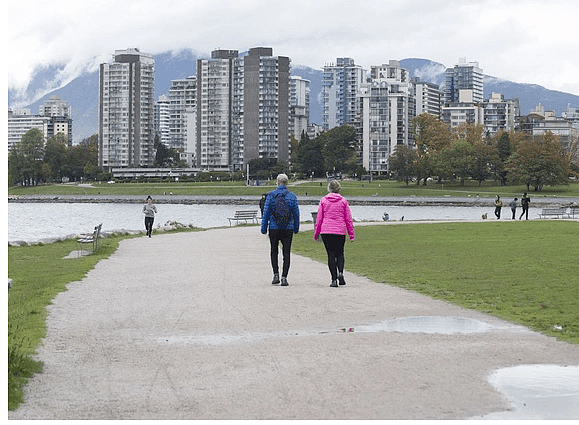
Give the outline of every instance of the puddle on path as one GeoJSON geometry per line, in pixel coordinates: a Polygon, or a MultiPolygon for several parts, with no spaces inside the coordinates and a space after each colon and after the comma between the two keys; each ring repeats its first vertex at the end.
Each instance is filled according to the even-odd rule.
{"type": "Polygon", "coordinates": [[[455,317],[406,317],[377,323],[372,325],[364,326],[356,326],[355,332],[368,332],[389,331],[413,333],[434,333],[445,334],[468,333],[486,332],[496,328],[496,327],[487,323],[467,318],[455,317]]]}
{"type": "Polygon", "coordinates": [[[561,420],[579,419],[579,366],[537,365],[522,365],[498,370],[490,375],[489,382],[512,402],[512,408],[505,412],[498,412],[472,419],[496,419],[503,420],[512,419],[519,420],[528,419],[561,420]]]}
{"type": "Polygon", "coordinates": [[[154,338],[159,342],[171,343],[211,345],[227,344],[241,342],[252,342],[268,338],[276,338],[296,336],[308,336],[339,333],[372,332],[396,332],[442,334],[460,334],[486,332],[499,329],[523,329],[513,325],[504,327],[500,327],[484,322],[467,318],[455,317],[425,316],[421,317],[408,317],[379,322],[374,324],[351,327],[342,327],[331,330],[312,331],[306,330],[290,332],[253,333],[243,334],[201,335],[197,336],[187,335],[154,338]]]}

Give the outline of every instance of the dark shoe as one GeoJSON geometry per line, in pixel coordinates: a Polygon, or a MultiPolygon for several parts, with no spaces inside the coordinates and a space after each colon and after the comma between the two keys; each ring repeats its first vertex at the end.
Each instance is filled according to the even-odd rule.
{"type": "Polygon", "coordinates": [[[337,280],[332,280],[331,285],[330,283],[330,287],[338,287],[338,285],[337,280]]]}
{"type": "Polygon", "coordinates": [[[272,284],[278,284],[280,283],[279,274],[274,274],[273,281],[272,279],[272,284]]]}
{"type": "Polygon", "coordinates": [[[282,277],[281,280],[281,286],[288,286],[288,282],[286,277],[282,277]]]}
{"type": "Polygon", "coordinates": [[[346,284],[343,274],[339,273],[341,274],[338,274],[338,277],[339,285],[346,285],[346,284]]]}

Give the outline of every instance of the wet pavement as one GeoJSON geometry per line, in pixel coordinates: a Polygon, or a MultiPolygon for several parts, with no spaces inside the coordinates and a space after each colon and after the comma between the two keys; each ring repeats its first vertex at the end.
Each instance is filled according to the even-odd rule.
{"type": "MultiPolygon", "coordinates": [[[[26,401],[9,419],[471,419],[497,418],[514,415],[518,418],[579,418],[569,405],[577,405],[575,388],[570,383],[579,364],[579,346],[568,344],[505,321],[345,272],[347,286],[331,289],[327,265],[293,254],[287,288],[271,284],[268,238],[255,226],[187,233],[166,234],[124,240],[111,258],[101,261],[82,281],[71,283],[48,307],[47,335],[37,357],[44,362],[44,372],[34,377],[27,388],[26,401]],[[543,373],[532,368],[551,366],[550,377],[544,378],[565,390],[550,399],[525,392],[530,378],[541,378],[543,373]]],[[[543,382],[529,385],[540,393],[554,389],[543,382]]]]}

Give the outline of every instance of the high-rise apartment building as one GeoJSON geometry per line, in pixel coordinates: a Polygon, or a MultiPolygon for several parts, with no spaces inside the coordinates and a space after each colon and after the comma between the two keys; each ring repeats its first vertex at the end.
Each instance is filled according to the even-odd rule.
{"type": "Polygon", "coordinates": [[[289,136],[290,110],[289,89],[290,61],[288,57],[274,56],[271,48],[251,48],[245,57],[239,59],[237,50],[217,50],[212,52],[211,59],[197,60],[197,133],[196,166],[201,167],[227,167],[238,170],[253,159],[261,158],[289,160],[289,136]]]}
{"type": "Polygon", "coordinates": [[[461,91],[471,91],[472,103],[479,103],[483,101],[484,93],[484,80],[483,71],[479,66],[479,62],[466,62],[466,58],[459,58],[459,63],[452,68],[447,68],[445,76],[445,94],[444,103],[448,104],[460,102],[461,91]]]}
{"type": "MultiPolygon", "coordinates": [[[[289,134],[290,110],[289,88],[290,70],[290,58],[281,56],[273,56],[273,48],[257,47],[249,50],[248,55],[243,58],[243,164],[247,164],[251,159],[262,158],[284,160],[289,162],[290,156],[289,134]]],[[[236,165],[240,165],[238,160],[236,165]]]]}
{"type": "Polygon", "coordinates": [[[302,132],[306,132],[307,134],[309,123],[310,97],[310,81],[298,76],[290,76],[290,133],[292,133],[297,140],[300,140],[302,132]]]}
{"type": "Polygon", "coordinates": [[[398,61],[392,60],[387,64],[371,67],[370,82],[362,84],[358,95],[360,113],[359,118],[361,131],[357,131],[361,136],[361,148],[362,166],[371,172],[386,173],[389,169],[389,158],[394,152],[397,145],[414,146],[411,130],[411,120],[416,116],[416,108],[413,88],[409,75],[409,71],[401,67],[398,61]]]}
{"type": "Polygon", "coordinates": [[[53,95],[39,107],[39,115],[53,117],[57,116],[62,117],[71,118],[72,116],[71,108],[69,104],[58,96],[57,95],[53,95]]]}
{"type": "Polygon", "coordinates": [[[187,144],[187,138],[196,136],[187,134],[187,109],[196,108],[196,84],[197,80],[196,76],[191,76],[184,79],[180,79],[172,80],[168,95],[169,101],[169,137],[167,146],[176,149],[184,149],[187,144]]]}
{"type": "Polygon", "coordinates": [[[411,80],[414,96],[416,103],[416,116],[426,113],[440,118],[441,108],[441,94],[439,86],[434,83],[422,81],[416,77],[411,80]]]}
{"type": "Polygon", "coordinates": [[[323,109],[323,126],[325,131],[338,126],[355,123],[358,113],[358,106],[357,95],[360,88],[361,84],[365,82],[365,70],[360,66],[355,64],[353,58],[337,58],[336,64],[329,64],[324,66],[322,87],[323,109]]]}
{"type": "Polygon", "coordinates": [[[169,127],[170,117],[170,106],[169,97],[165,95],[161,95],[158,100],[155,104],[155,130],[159,137],[160,142],[168,146],[169,144],[169,137],[170,131],[169,127]]]}
{"type": "Polygon", "coordinates": [[[232,134],[232,108],[233,62],[238,56],[238,50],[216,50],[211,53],[211,59],[201,59],[197,61],[197,75],[196,156],[196,166],[205,168],[218,167],[229,167],[232,162],[233,145],[232,134]]]}
{"type": "Polygon", "coordinates": [[[505,99],[502,94],[493,92],[488,100],[485,100],[484,104],[484,117],[483,122],[486,135],[492,136],[500,130],[513,131],[517,129],[519,120],[520,112],[519,99],[505,99]]]}
{"type": "Polygon", "coordinates": [[[114,167],[123,167],[152,166],[154,161],[154,117],[155,113],[154,90],[155,67],[152,55],[140,52],[139,49],[116,50],[111,63],[100,64],[99,90],[99,166],[107,171],[114,167]]]}
{"type": "Polygon", "coordinates": [[[37,115],[31,115],[30,109],[25,108],[23,109],[8,109],[8,151],[9,151],[20,142],[26,132],[33,128],[39,129],[43,134],[46,140],[48,137],[48,130],[51,120],[51,118],[47,116],[37,115]]]}
{"type": "Polygon", "coordinates": [[[72,126],[72,114],[70,104],[63,100],[58,95],[53,95],[39,107],[39,115],[52,118],[48,123],[47,138],[51,138],[60,133],[65,137],[69,146],[72,146],[73,137],[72,126]]]}

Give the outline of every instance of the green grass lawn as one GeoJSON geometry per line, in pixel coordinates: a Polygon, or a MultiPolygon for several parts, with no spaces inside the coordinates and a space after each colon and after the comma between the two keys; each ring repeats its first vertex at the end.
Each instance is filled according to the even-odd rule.
{"type": "MultiPolygon", "coordinates": [[[[274,188],[274,181],[270,182],[267,186],[245,186],[243,182],[230,182],[223,181],[210,183],[179,182],[153,183],[118,183],[114,184],[100,183],[94,183],[92,187],[80,186],[72,184],[64,184],[27,187],[17,187],[9,188],[8,194],[12,196],[17,195],[35,194],[44,195],[125,195],[156,196],[171,192],[175,195],[227,195],[231,196],[252,195],[257,196],[274,188]]],[[[413,184],[409,185],[391,180],[376,180],[371,183],[367,181],[342,181],[343,188],[342,193],[346,196],[419,196],[430,197],[447,196],[473,197],[479,195],[493,198],[497,193],[503,197],[518,197],[528,189],[523,185],[500,186],[497,182],[484,182],[480,187],[477,182],[467,181],[465,185],[461,186],[456,182],[440,184],[431,181],[427,186],[413,184]]],[[[572,182],[571,184],[551,187],[547,186],[540,192],[529,191],[531,198],[538,197],[579,197],[579,182],[572,182]]],[[[298,195],[323,196],[327,193],[327,181],[303,181],[295,183],[290,183],[290,189],[298,195]]]]}
{"type": "MultiPolygon", "coordinates": [[[[508,320],[572,343],[579,343],[579,223],[559,220],[545,221],[410,224],[381,226],[356,226],[356,242],[346,244],[346,269],[377,282],[393,285],[508,320]],[[556,330],[553,326],[561,326],[563,330],[556,330]]],[[[312,243],[312,231],[297,234],[292,248],[295,252],[326,263],[326,256],[323,244],[312,243]]]]}

